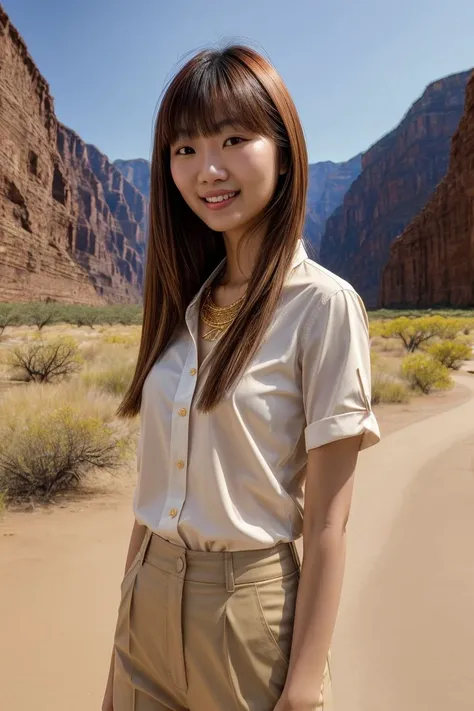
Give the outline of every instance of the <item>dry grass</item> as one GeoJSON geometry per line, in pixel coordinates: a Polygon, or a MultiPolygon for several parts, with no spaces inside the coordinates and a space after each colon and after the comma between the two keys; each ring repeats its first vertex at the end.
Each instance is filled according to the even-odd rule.
{"type": "Polygon", "coordinates": [[[407,403],[410,399],[410,391],[407,384],[392,374],[377,369],[373,371],[372,384],[372,405],[382,404],[407,403]]]}
{"type": "Polygon", "coordinates": [[[5,438],[9,428],[16,427],[20,429],[30,419],[44,413],[45,418],[54,412],[70,405],[79,416],[95,419],[99,423],[110,426],[118,439],[132,442],[120,467],[115,472],[99,470],[90,471],[80,491],[101,492],[110,488],[114,490],[129,482],[136,469],[136,450],[135,445],[139,427],[139,417],[133,420],[117,418],[116,413],[121,397],[133,374],[138,350],[140,328],[135,326],[115,326],[93,331],[89,328],[77,328],[64,324],[44,328],[41,334],[42,340],[53,340],[61,336],[74,336],[79,342],[79,349],[83,359],[82,371],[67,380],[43,385],[32,383],[19,384],[7,381],[11,375],[7,365],[8,353],[17,345],[33,340],[38,335],[38,329],[21,327],[9,330],[0,343],[0,431],[5,438]]]}
{"type": "MultiPolygon", "coordinates": [[[[118,399],[112,395],[93,389],[88,388],[80,378],[76,377],[69,381],[56,384],[40,384],[30,383],[10,389],[1,396],[0,421],[0,437],[4,444],[0,449],[12,454],[7,442],[17,442],[20,449],[25,446],[23,433],[31,432],[33,437],[38,436],[38,446],[43,446],[42,457],[50,457],[55,453],[47,451],[49,439],[45,439],[44,433],[36,431],[43,421],[56,423],[55,427],[62,427],[62,412],[70,409],[70,415],[79,423],[88,423],[93,434],[98,432],[102,427],[107,427],[120,450],[120,462],[118,466],[95,469],[90,467],[86,475],[81,477],[81,490],[84,486],[90,493],[103,491],[110,487],[115,490],[119,486],[128,481],[136,470],[136,444],[139,427],[138,417],[132,420],[116,418],[118,399]]],[[[67,416],[63,425],[69,427],[61,440],[59,431],[55,430],[56,436],[51,438],[52,446],[57,447],[56,439],[63,446],[70,434],[72,425],[67,416]]],[[[31,469],[30,465],[25,459],[25,468],[31,469]]]]}
{"type": "Polygon", "coordinates": [[[396,357],[402,357],[406,354],[406,350],[400,340],[396,338],[385,338],[381,336],[374,335],[371,339],[371,347],[374,352],[377,353],[389,354],[396,357]]]}

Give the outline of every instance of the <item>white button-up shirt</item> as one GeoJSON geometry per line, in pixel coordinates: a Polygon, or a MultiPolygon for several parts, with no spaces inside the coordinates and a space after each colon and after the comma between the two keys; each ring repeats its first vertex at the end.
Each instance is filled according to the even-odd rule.
{"type": "Polygon", "coordinates": [[[270,547],[282,541],[296,540],[301,534],[307,450],[340,439],[362,434],[361,450],[377,443],[381,435],[371,407],[370,353],[367,315],[361,299],[350,284],[308,258],[301,241],[265,339],[237,383],[219,405],[210,413],[201,413],[193,406],[206,379],[212,352],[198,365],[199,311],[201,294],[220,270],[222,263],[210,276],[186,310],[185,322],[148,374],[143,387],[140,437],[138,451],[138,481],[133,500],[136,520],[171,542],[196,550],[230,551],[270,547]]]}

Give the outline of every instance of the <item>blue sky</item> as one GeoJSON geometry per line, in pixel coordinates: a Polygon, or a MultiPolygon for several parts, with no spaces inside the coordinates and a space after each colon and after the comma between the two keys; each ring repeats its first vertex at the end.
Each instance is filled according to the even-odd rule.
{"type": "Polygon", "coordinates": [[[409,106],[432,80],[474,66],[474,0],[457,0],[453,5],[447,0],[321,0],[217,0],[0,0],[28,45],[32,57],[50,85],[58,118],[111,158],[150,158],[153,124],[161,90],[185,54],[223,40],[248,41],[266,53],[282,75],[296,103],[306,133],[311,163],[320,160],[345,160],[365,149],[397,124],[409,106]]]}

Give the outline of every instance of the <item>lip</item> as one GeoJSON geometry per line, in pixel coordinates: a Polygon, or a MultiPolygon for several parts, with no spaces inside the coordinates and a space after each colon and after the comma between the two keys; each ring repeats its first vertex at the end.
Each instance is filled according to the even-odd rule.
{"type": "Polygon", "coordinates": [[[231,205],[240,195],[240,191],[228,190],[214,190],[216,191],[211,191],[201,198],[202,201],[207,208],[212,211],[216,211],[225,209],[231,205]],[[213,197],[217,197],[220,195],[225,195],[232,192],[235,192],[235,195],[231,198],[227,200],[219,202],[213,203],[206,202],[206,198],[213,197]]]}

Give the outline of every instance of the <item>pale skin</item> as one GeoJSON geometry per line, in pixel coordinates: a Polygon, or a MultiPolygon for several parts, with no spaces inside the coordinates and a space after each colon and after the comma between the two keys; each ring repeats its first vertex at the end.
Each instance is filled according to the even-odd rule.
{"type": "MultiPolygon", "coordinates": [[[[346,555],[346,527],[350,512],[356,465],[361,442],[360,436],[333,442],[308,452],[303,523],[304,552],[296,606],[292,648],[288,674],[283,692],[274,711],[313,711],[319,697],[327,655],[331,644],[341,595],[346,555]]],[[[237,249],[246,225],[260,213],[273,195],[278,177],[285,169],[276,146],[271,139],[225,125],[218,135],[190,140],[185,137],[171,147],[171,170],[174,181],[189,206],[212,228],[223,233],[227,257],[225,272],[220,283],[212,289],[213,301],[222,306],[231,304],[244,293],[258,254],[259,246],[258,234],[250,243],[244,241],[237,260],[237,249]],[[213,189],[239,191],[238,197],[224,210],[210,211],[201,198],[213,189]]],[[[129,567],[139,550],[146,530],[135,522],[132,532],[125,569],[129,567]]],[[[113,711],[112,696],[113,663],[112,659],[102,711],[113,711]]]]}

